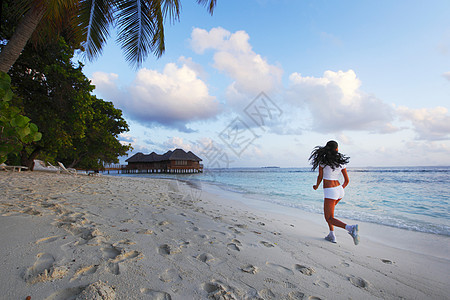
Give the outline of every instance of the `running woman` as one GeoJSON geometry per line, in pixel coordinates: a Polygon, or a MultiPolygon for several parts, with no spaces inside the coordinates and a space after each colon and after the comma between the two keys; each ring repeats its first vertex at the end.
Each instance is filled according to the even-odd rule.
{"type": "Polygon", "coordinates": [[[330,232],[325,238],[329,242],[336,243],[336,237],[334,231],[334,226],[340,227],[346,229],[353,239],[355,245],[359,244],[358,225],[348,225],[334,217],[335,206],[344,196],[344,188],[349,184],[349,179],[346,168],[346,164],[350,161],[348,157],[338,152],[338,143],[335,141],[328,141],[325,147],[318,146],[314,148],[309,159],[312,165],[312,169],[313,171],[319,168],[319,172],[316,184],[312,186],[314,190],[317,190],[323,179],[324,203],[324,215],[325,219],[328,224],[330,232]],[[341,186],[339,180],[339,174],[342,174],[344,178],[344,182],[341,186]]]}

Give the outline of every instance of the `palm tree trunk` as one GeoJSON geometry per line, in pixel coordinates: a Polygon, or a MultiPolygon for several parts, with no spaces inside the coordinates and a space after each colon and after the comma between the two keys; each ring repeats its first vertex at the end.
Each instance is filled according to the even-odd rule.
{"type": "Polygon", "coordinates": [[[9,70],[18,58],[25,46],[28,41],[32,35],[43,16],[45,11],[45,5],[34,5],[25,15],[20,21],[13,35],[7,44],[0,53],[0,71],[4,72],[8,72],[9,70]]]}

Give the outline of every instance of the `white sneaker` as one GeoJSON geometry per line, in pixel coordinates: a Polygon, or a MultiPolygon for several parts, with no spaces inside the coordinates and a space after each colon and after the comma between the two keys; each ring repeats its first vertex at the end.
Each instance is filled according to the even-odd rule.
{"type": "Polygon", "coordinates": [[[355,245],[358,245],[359,243],[359,239],[360,241],[358,233],[359,229],[357,223],[356,225],[352,225],[352,227],[348,232],[352,237],[355,245]]]}
{"type": "Polygon", "coordinates": [[[325,240],[329,241],[333,243],[336,243],[336,237],[329,234],[329,236],[328,234],[325,238],[325,240]]]}

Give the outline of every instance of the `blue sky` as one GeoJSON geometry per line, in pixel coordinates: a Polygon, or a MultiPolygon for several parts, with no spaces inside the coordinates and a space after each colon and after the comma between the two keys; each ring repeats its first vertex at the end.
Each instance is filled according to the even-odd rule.
{"type": "Polygon", "coordinates": [[[92,62],[85,62],[84,72],[96,86],[95,94],[121,108],[130,126],[130,131],[120,136],[121,141],[132,143],[135,153],[165,152],[170,149],[181,148],[192,151],[202,158],[206,167],[250,167],[257,166],[306,167],[311,149],[332,139],[339,142],[341,151],[351,157],[350,166],[421,166],[450,165],[450,18],[450,1],[367,1],[219,0],[213,16],[195,2],[184,0],[182,6],[181,21],[166,25],[166,52],[161,58],[149,57],[137,71],[129,66],[112,36],[100,57],[92,62]]]}

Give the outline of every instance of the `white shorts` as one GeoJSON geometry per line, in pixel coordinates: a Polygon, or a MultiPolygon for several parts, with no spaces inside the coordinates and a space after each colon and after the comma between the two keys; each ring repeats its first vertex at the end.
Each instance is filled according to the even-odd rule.
{"type": "Polygon", "coordinates": [[[325,188],[323,189],[324,193],[324,198],[329,199],[337,200],[343,198],[345,194],[344,189],[341,185],[338,186],[330,188],[325,188]]]}

